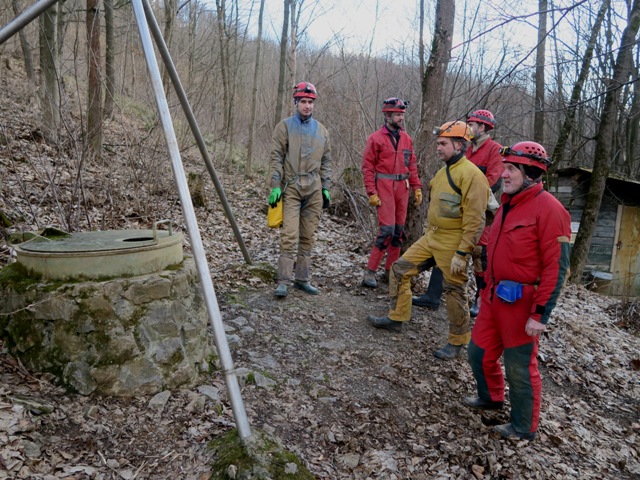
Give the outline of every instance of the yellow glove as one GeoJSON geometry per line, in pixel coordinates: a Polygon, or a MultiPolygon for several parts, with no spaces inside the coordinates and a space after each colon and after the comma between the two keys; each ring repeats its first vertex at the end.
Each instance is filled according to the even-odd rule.
{"type": "Polygon", "coordinates": [[[461,257],[455,253],[451,261],[450,270],[452,275],[458,275],[466,271],[467,265],[467,257],[461,257]]]}
{"type": "Polygon", "coordinates": [[[416,207],[420,206],[423,200],[422,190],[420,189],[416,189],[414,192],[415,199],[414,204],[415,208],[416,207]]]}
{"type": "Polygon", "coordinates": [[[375,207],[379,207],[381,206],[381,202],[379,196],[376,194],[372,194],[374,195],[369,196],[369,205],[375,207]]]}

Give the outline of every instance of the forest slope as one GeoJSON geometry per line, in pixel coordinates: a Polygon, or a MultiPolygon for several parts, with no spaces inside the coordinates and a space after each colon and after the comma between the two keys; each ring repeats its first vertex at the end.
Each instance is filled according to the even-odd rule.
{"type": "MultiPolygon", "coordinates": [[[[242,393],[251,426],[277,436],[285,446],[299,455],[319,479],[347,479],[638,478],[640,474],[640,342],[637,304],[625,304],[572,285],[565,289],[541,342],[539,356],[544,383],[540,434],[533,443],[500,440],[490,427],[508,420],[505,412],[478,415],[461,405],[461,398],[474,392],[474,381],[465,358],[443,363],[431,353],[445,341],[447,329],[445,311],[414,310],[411,322],[400,336],[373,329],[365,320],[368,314],[382,314],[387,308],[386,286],[370,291],[359,286],[369,241],[351,218],[334,210],[323,214],[314,251],[313,280],[322,291],[316,298],[294,290],[284,301],[273,298],[273,282],[265,279],[263,271],[273,272],[278,250],[278,232],[266,228],[264,180],[246,181],[239,171],[227,167],[219,173],[255,266],[246,266],[212,187],[207,181],[208,206],[196,212],[235,365],[242,381],[242,393]]],[[[222,374],[213,372],[192,388],[172,392],[164,402],[158,397],[114,398],[73,395],[54,385],[47,376],[29,372],[2,347],[0,351],[0,478],[203,479],[210,475],[207,442],[234,426],[222,374]]],[[[14,223],[6,232],[69,224],[82,228],[149,228],[151,221],[170,217],[178,229],[184,226],[167,159],[160,144],[153,149],[139,146],[134,155],[123,147],[121,138],[133,138],[140,127],[129,117],[119,117],[108,126],[109,161],[82,167],[84,208],[65,203],[77,182],[78,161],[73,148],[46,145],[37,134],[37,124],[23,86],[5,76],[2,87],[11,92],[0,99],[2,141],[0,145],[0,208],[14,223]],[[160,179],[151,190],[145,175],[160,179]]],[[[187,151],[184,162],[188,171],[203,172],[202,164],[187,151]]],[[[3,239],[0,248],[3,264],[9,261],[10,250],[3,239]]],[[[415,289],[424,288],[426,278],[420,278],[415,289]]]]}

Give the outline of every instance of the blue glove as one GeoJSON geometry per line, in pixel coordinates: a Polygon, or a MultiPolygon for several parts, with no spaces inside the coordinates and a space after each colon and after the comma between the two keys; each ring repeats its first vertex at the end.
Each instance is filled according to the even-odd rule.
{"type": "Polygon", "coordinates": [[[321,208],[326,209],[330,206],[330,202],[331,198],[329,190],[325,188],[322,189],[323,199],[323,204],[321,208]]]}
{"type": "Polygon", "coordinates": [[[280,200],[282,196],[282,193],[281,188],[277,187],[273,188],[270,194],[268,202],[271,207],[274,208],[280,200]]]}

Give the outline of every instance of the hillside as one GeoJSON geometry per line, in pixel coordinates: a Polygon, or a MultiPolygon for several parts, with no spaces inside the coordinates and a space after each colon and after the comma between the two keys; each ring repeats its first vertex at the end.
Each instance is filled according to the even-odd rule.
{"type": "MultiPolygon", "coordinates": [[[[280,302],[272,296],[274,284],[264,281],[255,269],[245,265],[211,184],[207,181],[208,208],[198,208],[196,213],[235,363],[243,383],[242,393],[251,426],[278,437],[286,447],[299,455],[318,479],[628,479],[640,477],[640,324],[637,304],[624,304],[573,285],[565,289],[539,348],[544,387],[540,434],[532,443],[500,440],[490,426],[506,422],[506,412],[478,414],[465,408],[459,400],[475,391],[470,369],[464,358],[448,363],[435,359],[431,353],[445,341],[447,327],[445,312],[416,309],[405,333],[396,336],[370,328],[365,316],[386,312],[386,289],[368,290],[359,286],[369,241],[351,218],[334,210],[323,216],[317,236],[313,273],[322,294],[315,298],[296,291],[280,302]]],[[[31,479],[208,479],[211,453],[206,444],[234,426],[222,374],[214,372],[197,387],[172,392],[165,402],[147,395],[129,399],[73,395],[54,385],[47,376],[29,372],[1,346],[0,357],[0,478],[31,479]],[[220,400],[202,386],[218,388],[220,400]]],[[[80,167],[73,137],[56,146],[48,145],[37,135],[36,114],[20,76],[5,72],[1,80],[6,94],[0,98],[0,208],[14,223],[6,232],[70,225],[77,229],[146,228],[156,219],[172,218],[177,228],[184,228],[167,158],[156,131],[145,131],[136,118],[120,114],[108,124],[105,140],[108,156],[104,162],[80,167]]],[[[218,171],[254,264],[276,266],[279,235],[266,227],[264,208],[266,194],[262,177],[248,182],[232,164],[218,171]]],[[[183,155],[187,171],[204,171],[192,149],[183,155]]],[[[0,244],[1,265],[11,260],[4,238],[0,244]]],[[[416,289],[424,288],[426,278],[419,279],[416,289]]]]}

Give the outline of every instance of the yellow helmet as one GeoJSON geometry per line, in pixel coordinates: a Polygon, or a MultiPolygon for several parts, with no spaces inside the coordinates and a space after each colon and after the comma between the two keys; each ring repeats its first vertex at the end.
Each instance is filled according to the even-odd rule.
{"type": "Polygon", "coordinates": [[[434,135],[441,137],[447,137],[462,138],[466,141],[470,141],[470,131],[468,126],[465,122],[459,121],[453,121],[444,123],[441,127],[435,127],[433,131],[434,135]]]}

